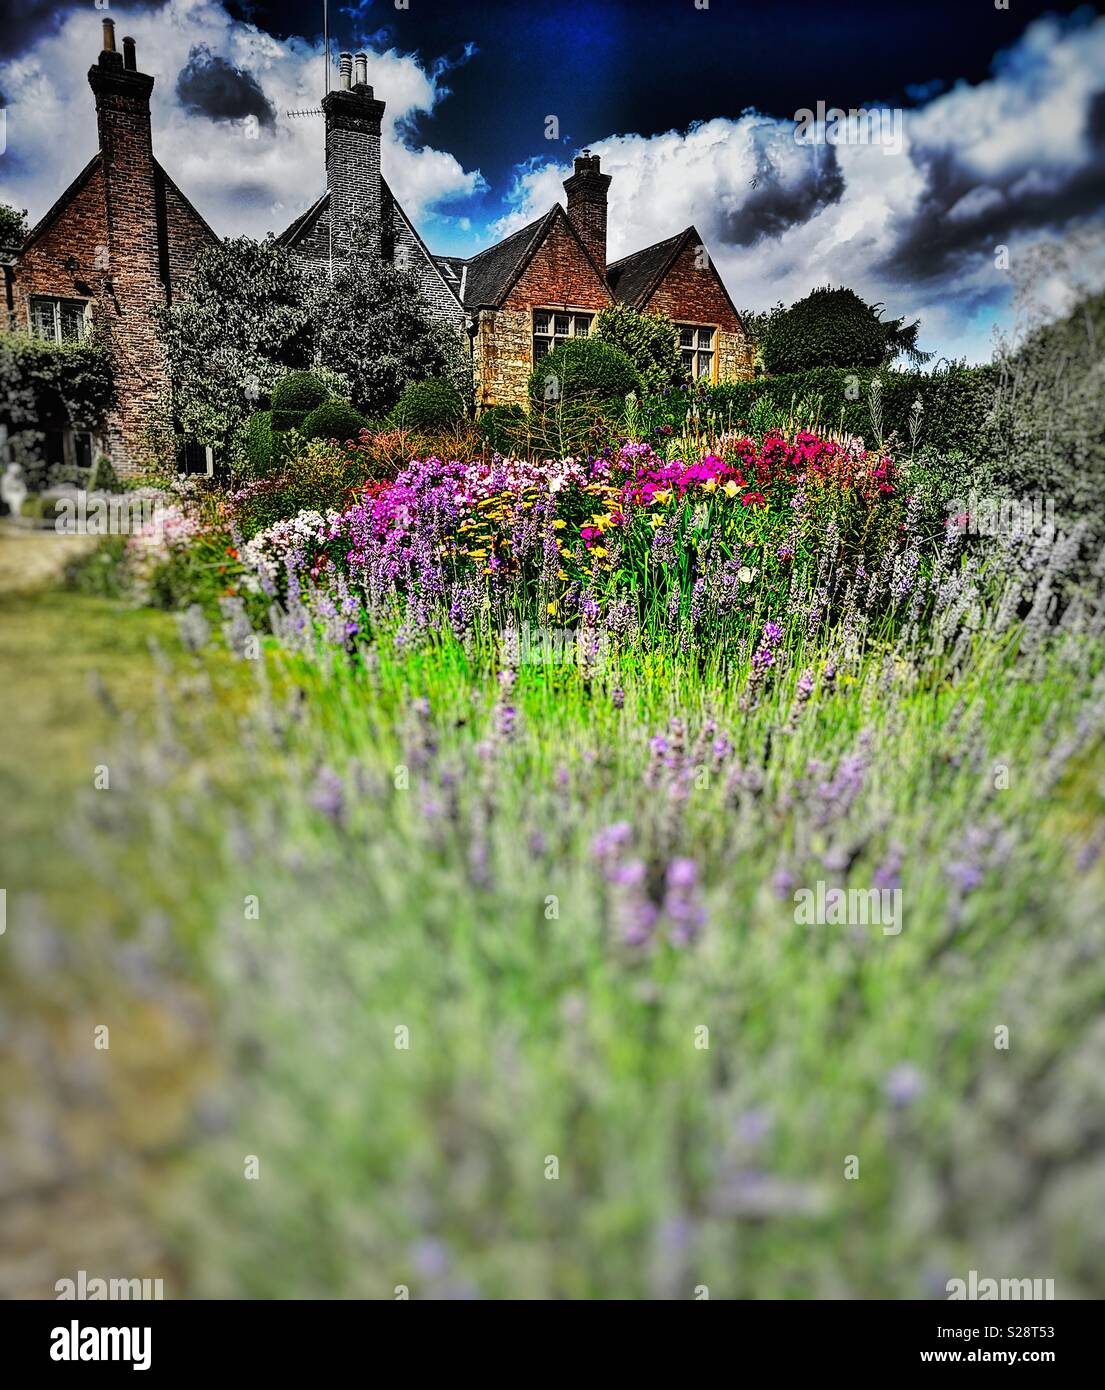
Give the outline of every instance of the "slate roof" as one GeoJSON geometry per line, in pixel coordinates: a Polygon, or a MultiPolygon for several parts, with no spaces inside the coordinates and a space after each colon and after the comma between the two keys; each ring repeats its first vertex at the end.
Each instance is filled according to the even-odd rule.
{"type": "Polygon", "coordinates": [[[294,220],[275,240],[277,244],[291,250],[310,229],[321,214],[329,204],[329,191],[327,191],[294,220]]]}
{"type": "Polygon", "coordinates": [[[633,253],[607,267],[607,279],[612,293],[617,301],[639,308],[644,306],[686,244],[689,237],[694,236],[694,227],[688,227],[675,236],[633,253]]]}
{"type": "Polygon", "coordinates": [[[468,260],[465,290],[463,301],[466,308],[495,307],[499,306],[541,242],[549,225],[559,209],[558,204],[542,217],[468,260]]]}

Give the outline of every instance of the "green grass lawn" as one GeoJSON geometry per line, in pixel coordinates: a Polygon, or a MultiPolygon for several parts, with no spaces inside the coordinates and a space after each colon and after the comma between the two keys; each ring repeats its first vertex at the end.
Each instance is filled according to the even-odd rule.
{"type": "Polygon", "coordinates": [[[799,662],[777,671],[751,709],[724,651],[691,661],[658,646],[587,676],[576,667],[522,665],[504,685],[502,648],[442,636],[399,653],[385,630],[366,659],[326,651],[235,663],[219,646],[189,658],[165,616],[46,590],[10,604],[0,640],[14,682],[1,776],[19,828],[3,845],[15,973],[0,977],[36,1047],[24,1045],[5,1089],[21,1105],[34,1095],[65,1159],[25,1138],[26,1219],[0,1277],[18,1293],[104,1264],[196,1296],[391,1296],[670,1297],[928,1297],[968,1271],[1055,1279],[1060,1298],[1101,1293],[1098,1022],[1104,954],[1100,870],[1079,861],[1102,810],[1097,650],[1076,644],[1023,678],[1013,643],[982,643],[965,659],[876,641],[794,715],[799,662]],[[790,888],[816,879],[865,884],[889,865],[902,888],[903,930],[797,923],[790,888]],[[646,890],[661,907],[644,946],[626,940],[646,890]],[[625,845],[602,867],[594,838],[624,821],[625,845]],[[112,1023],[111,1053],[91,1053],[92,1027],[112,1023]],[[672,890],[671,864],[694,862],[692,887],[672,890]],[[96,762],[113,769],[109,792],[90,788],[96,762]],[[111,706],[88,691],[89,672],[102,678],[111,706]]]}

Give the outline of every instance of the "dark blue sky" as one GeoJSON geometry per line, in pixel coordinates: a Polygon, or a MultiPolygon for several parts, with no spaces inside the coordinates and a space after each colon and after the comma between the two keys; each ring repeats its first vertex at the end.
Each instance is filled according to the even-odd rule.
{"type": "MultiPolygon", "coordinates": [[[[455,154],[464,166],[480,168],[497,194],[513,166],[552,148],[542,138],[547,114],[559,115],[563,147],[570,150],[615,133],[652,134],[752,108],[784,118],[820,99],[848,109],[877,101],[907,106],[960,79],[976,84],[987,76],[994,53],[1013,44],[1032,20],[1046,13],[1071,13],[1079,4],[1010,0],[1010,10],[997,10],[992,0],[926,0],[922,3],[875,3],[871,0],[788,0],[784,3],[714,0],[702,11],[690,0],[411,0],[408,10],[396,10],[394,0],[331,1],[332,48],[363,44],[417,54],[428,67],[439,60],[452,65],[443,80],[453,94],[418,129],[425,141],[455,154]]],[[[227,8],[279,37],[322,33],[322,1],[281,0],[255,4],[248,1],[227,8]]]]}

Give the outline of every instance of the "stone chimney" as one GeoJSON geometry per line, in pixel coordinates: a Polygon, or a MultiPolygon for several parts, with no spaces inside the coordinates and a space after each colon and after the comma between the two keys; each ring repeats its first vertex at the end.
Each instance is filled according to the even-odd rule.
{"type": "Polygon", "coordinates": [[[567,194],[567,215],[601,273],[605,276],[607,261],[607,197],[611,176],[600,172],[600,158],[585,150],[574,159],[574,172],[563,184],[567,194]]]}
{"type": "Polygon", "coordinates": [[[374,98],[373,89],[367,83],[367,57],[363,52],[355,55],[355,82],[350,88],[350,55],[343,53],[340,57],[341,86],[324,97],[326,174],[335,257],[349,255],[357,225],[363,223],[367,226],[370,247],[379,255],[382,193],[380,167],[381,121],[385,103],[374,98]]]}

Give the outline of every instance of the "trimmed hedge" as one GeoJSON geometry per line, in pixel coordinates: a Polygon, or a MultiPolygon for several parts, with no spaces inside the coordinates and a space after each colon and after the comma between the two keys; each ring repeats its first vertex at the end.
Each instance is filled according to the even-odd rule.
{"type": "Polygon", "coordinates": [[[309,439],[337,440],[341,442],[357,438],[360,432],[365,426],[365,421],[349,402],[336,398],[331,398],[313,409],[304,419],[300,428],[303,435],[309,439]]]}
{"type": "Polygon", "coordinates": [[[641,391],[640,377],[630,357],[619,348],[594,338],[572,338],[561,344],[543,358],[534,369],[529,379],[529,397],[540,407],[550,402],[612,409],[615,414],[621,414],[627,394],[641,391]]]}
{"type": "Polygon", "coordinates": [[[686,404],[697,403],[699,410],[712,413],[720,422],[735,429],[748,428],[758,402],[766,402],[783,412],[800,406],[803,424],[812,423],[812,415],[823,428],[836,429],[874,439],[870,385],[877,376],[882,382],[881,398],[883,438],[895,433],[901,441],[909,441],[909,415],[914,402],[920,397],[923,409],[917,447],[952,450],[970,455],[987,449],[997,376],[994,366],[955,366],[935,374],[877,369],[850,371],[838,368],[824,368],[744,382],[724,383],[686,396],[686,404]]]}
{"type": "Polygon", "coordinates": [[[244,435],[244,450],[248,465],[249,476],[256,478],[263,477],[268,470],[272,454],[272,436],[271,415],[270,411],[259,411],[250,416],[246,424],[244,435]]]}
{"type": "Polygon", "coordinates": [[[882,364],[886,351],[886,327],[868,305],[850,289],[822,287],[815,290],[771,321],[762,349],[763,363],[772,375],[802,372],[819,367],[872,368],[882,364]]]}
{"type": "Polygon", "coordinates": [[[465,416],[464,401],[453,383],[438,379],[429,379],[408,385],[388,417],[390,424],[406,429],[425,430],[443,429],[459,423],[465,416]]]}

